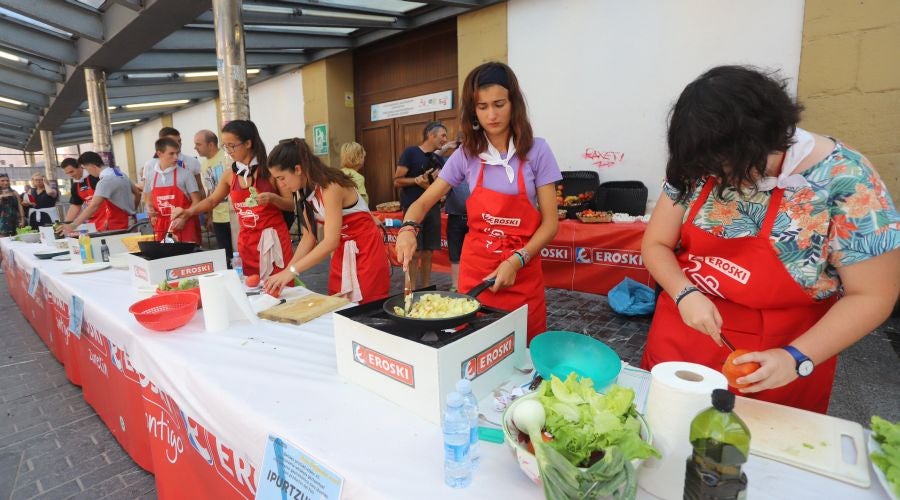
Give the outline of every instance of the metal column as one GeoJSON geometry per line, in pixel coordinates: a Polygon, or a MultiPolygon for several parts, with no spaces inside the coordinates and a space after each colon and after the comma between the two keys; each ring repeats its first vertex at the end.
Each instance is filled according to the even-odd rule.
{"type": "Polygon", "coordinates": [[[56,178],[55,168],[59,165],[54,144],[52,132],[47,130],[40,130],[40,135],[45,164],[45,176],[48,182],[48,183],[56,178]]]}
{"type": "Polygon", "coordinates": [[[215,30],[219,93],[221,102],[220,111],[223,125],[233,120],[241,119],[246,120],[250,118],[246,66],[244,33],[241,17],[241,0],[212,0],[212,6],[215,30]]]}
{"type": "Polygon", "coordinates": [[[112,145],[112,138],[106,86],[106,76],[104,71],[91,68],[85,68],[85,79],[88,103],[90,110],[90,119],[95,152],[99,154],[107,166],[115,166],[112,145]]]}

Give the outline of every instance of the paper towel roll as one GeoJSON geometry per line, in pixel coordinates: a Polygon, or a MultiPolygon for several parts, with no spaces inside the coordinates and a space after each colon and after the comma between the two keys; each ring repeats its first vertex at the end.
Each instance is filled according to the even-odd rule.
{"type": "Polygon", "coordinates": [[[204,320],[206,331],[211,332],[221,331],[227,328],[230,322],[230,317],[229,308],[230,304],[229,295],[225,285],[227,280],[224,275],[220,273],[212,273],[214,274],[203,275],[198,278],[203,307],[202,312],[204,320]]]}
{"type": "Polygon", "coordinates": [[[684,362],[667,362],[656,365],[651,371],[651,380],[645,417],[653,435],[653,444],[661,453],[662,459],[650,458],[643,463],[639,475],[639,484],[642,489],[661,498],[674,500],[683,498],[683,490],[686,462],[692,451],[689,436],[691,422],[699,412],[711,406],[711,394],[714,389],[727,389],[727,381],[723,374],[702,365],[684,362]]]}

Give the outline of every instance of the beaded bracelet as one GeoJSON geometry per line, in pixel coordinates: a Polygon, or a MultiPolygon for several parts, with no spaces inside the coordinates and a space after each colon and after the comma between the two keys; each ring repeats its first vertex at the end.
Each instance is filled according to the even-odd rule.
{"type": "Polygon", "coordinates": [[[399,228],[397,233],[398,235],[403,232],[407,232],[411,231],[417,236],[419,232],[418,228],[414,226],[410,225],[406,226],[402,226],[400,229],[399,228]]]}
{"type": "Polygon", "coordinates": [[[523,260],[523,266],[529,262],[530,262],[531,258],[530,254],[523,246],[522,248],[516,251],[515,253],[517,253],[523,260]]]}

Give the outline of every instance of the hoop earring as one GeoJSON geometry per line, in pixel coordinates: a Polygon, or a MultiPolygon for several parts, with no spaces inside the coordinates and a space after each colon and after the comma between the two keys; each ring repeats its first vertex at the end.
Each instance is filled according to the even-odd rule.
{"type": "Polygon", "coordinates": [[[482,127],[480,127],[480,123],[476,120],[473,124],[472,126],[473,130],[478,130],[482,127]]]}

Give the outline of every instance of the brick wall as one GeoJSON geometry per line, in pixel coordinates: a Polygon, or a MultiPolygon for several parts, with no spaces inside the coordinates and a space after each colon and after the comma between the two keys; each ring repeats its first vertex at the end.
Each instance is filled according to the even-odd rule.
{"type": "Polygon", "coordinates": [[[871,160],[886,182],[895,202],[900,202],[900,0],[807,0],[805,6],[801,62],[799,77],[798,96],[806,108],[801,126],[815,132],[833,136],[859,150],[871,160]]]}

